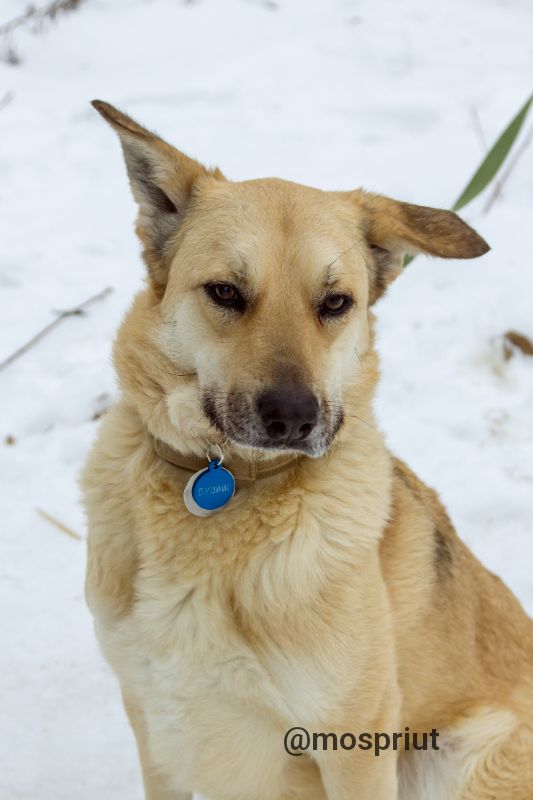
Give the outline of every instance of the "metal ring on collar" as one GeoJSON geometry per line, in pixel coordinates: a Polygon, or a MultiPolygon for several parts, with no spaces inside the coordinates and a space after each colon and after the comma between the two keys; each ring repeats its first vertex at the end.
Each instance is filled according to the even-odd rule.
{"type": "Polygon", "coordinates": [[[211,456],[211,449],[216,448],[219,452],[221,456],[217,459],[220,466],[224,459],[224,454],[221,445],[215,443],[211,443],[208,439],[207,441],[208,447],[206,453],[207,458],[210,463],[215,458],[211,456]]]}

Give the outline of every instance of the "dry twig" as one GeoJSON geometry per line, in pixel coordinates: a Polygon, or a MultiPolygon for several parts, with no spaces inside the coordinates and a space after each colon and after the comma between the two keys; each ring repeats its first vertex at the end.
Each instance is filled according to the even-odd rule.
{"type": "Polygon", "coordinates": [[[55,320],[48,324],[27,342],[4,360],[0,364],[0,370],[4,369],[34,346],[43,338],[63,322],[67,317],[82,315],[89,306],[105,298],[113,291],[112,286],[107,288],[89,298],[77,306],[59,313],[55,320]]]}
{"type": "Polygon", "coordinates": [[[35,509],[37,513],[50,523],[67,535],[72,538],[76,540],[82,540],[82,537],[76,532],[58,520],[47,512],[37,507],[35,509]]]}
{"type": "Polygon", "coordinates": [[[26,24],[30,23],[40,25],[47,20],[54,20],[58,14],[75,10],[81,5],[84,0],[56,0],[47,6],[38,8],[30,4],[25,12],[0,26],[0,36],[7,35],[26,24]]]}

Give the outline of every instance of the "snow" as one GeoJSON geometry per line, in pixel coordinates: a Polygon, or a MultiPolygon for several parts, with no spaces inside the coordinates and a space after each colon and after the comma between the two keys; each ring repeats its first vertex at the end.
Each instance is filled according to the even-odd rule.
{"type": "MultiPolygon", "coordinates": [[[[76,478],[98,424],[92,419],[116,392],[109,356],[112,336],[144,274],[132,228],[134,212],[117,141],[88,103],[95,96],[113,102],[187,152],[238,179],[272,174],[326,188],[366,187],[414,202],[446,206],[455,199],[483,155],[472,113],[475,108],[490,145],[531,91],[533,10],[528,0],[403,0],[331,0],[192,0],[92,0],[35,33],[20,29],[9,42],[22,61],[17,67],[0,60],[0,100],[9,91],[14,97],[0,112],[0,273],[1,317],[0,362],[63,310],[112,285],[114,292],[82,316],[72,317],[0,375],[1,567],[1,798],[140,800],[142,792],[133,740],[123,715],[115,680],[97,650],[83,596],[84,546],[38,515],[39,507],[85,537],[76,478]]],[[[492,243],[492,252],[479,261],[460,263],[416,259],[377,309],[383,378],[376,407],[390,447],[442,494],[461,535],[488,567],[501,575],[533,613],[531,520],[533,508],[533,359],[519,355],[505,362],[497,341],[504,331],[515,328],[533,338],[531,233],[533,150],[527,150],[489,213],[483,214],[484,196],[463,214],[492,243]]],[[[0,24],[25,10],[27,0],[2,0],[0,24]]]]}

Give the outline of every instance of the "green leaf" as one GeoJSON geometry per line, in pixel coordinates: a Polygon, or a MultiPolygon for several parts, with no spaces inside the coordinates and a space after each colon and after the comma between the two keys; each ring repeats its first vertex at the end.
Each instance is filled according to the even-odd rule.
{"type": "Polygon", "coordinates": [[[494,177],[504,162],[524,123],[533,101],[533,94],[523,106],[506,128],[488,153],[470,181],[452,207],[452,211],[457,211],[469,203],[483,191],[494,177]]]}
{"type": "MultiPolygon", "coordinates": [[[[457,211],[467,205],[484,190],[495,176],[504,162],[516,139],[524,123],[533,102],[532,94],[503,132],[487,154],[470,181],[452,207],[452,211],[457,211]]],[[[415,256],[406,256],[403,264],[404,268],[412,261],[415,256]]]]}

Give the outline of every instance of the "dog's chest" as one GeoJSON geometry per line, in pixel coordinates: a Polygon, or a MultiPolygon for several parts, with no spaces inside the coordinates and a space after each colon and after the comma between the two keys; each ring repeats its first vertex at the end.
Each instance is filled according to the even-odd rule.
{"type": "MultiPolygon", "coordinates": [[[[294,725],[307,724],[326,714],[331,704],[330,684],[317,663],[298,651],[291,653],[290,641],[270,643],[256,639],[261,626],[243,629],[232,611],[226,594],[212,582],[191,588],[175,586],[158,593],[153,586],[150,596],[142,593],[135,613],[122,623],[119,635],[102,644],[122,679],[124,692],[143,708],[151,748],[164,772],[173,774],[180,789],[200,788],[206,795],[214,789],[205,782],[207,772],[210,779],[217,780],[217,771],[224,770],[228,757],[241,766],[235,773],[252,776],[266,772],[261,760],[267,750],[274,760],[283,754],[283,732],[294,725]],[[260,743],[254,751],[253,742],[260,743]]],[[[251,784],[240,788],[245,793],[252,790],[251,784]]],[[[228,778],[219,774],[218,779],[227,782],[228,778]]]]}
{"type": "Polygon", "coordinates": [[[276,509],[268,509],[268,525],[257,512],[234,520],[228,531],[179,519],[169,525],[169,517],[153,518],[140,556],[135,589],[136,601],[132,612],[117,625],[100,631],[101,645],[120,678],[124,694],[142,710],[146,723],[150,748],[162,771],[180,777],[176,787],[185,790],[195,788],[207,796],[217,796],[216,787],[205,783],[205,774],[233,788],[233,796],[257,796],[256,776],[263,775],[273,782],[272,763],[284,764],[283,733],[297,724],[315,730],[339,708],[359,675],[354,659],[349,670],[339,670],[339,660],[331,655],[340,650],[349,658],[354,643],[353,624],[360,617],[364,588],[354,576],[368,574],[358,566],[347,521],[334,509],[326,518],[318,503],[302,506],[296,493],[276,509]],[[342,584],[351,587],[340,595],[335,588],[342,584]],[[231,776],[223,774],[229,762],[234,765],[231,776]],[[250,782],[235,785],[246,774],[250,782]],[[179,530],[179,536],[169,536],[171,530],[179,530]]]}
{"type": "MultiPolygon", "coordinates": [[[[327,703],[327,681],[316,654],[311,658],[302,643],[301,625],[298,631],[300,642],[296,647],[292,635],[296,629],[285,631],[275,620],[290,619],[294,612],[289,593],[271,599],[275,609],[269,619],[270,606],[265,601],[263,590],[250,591],[251,612],[244,612],[228,581],[200,580],[197,585],[151,586],[149,591],[141,591],[134,613],[122,623],[121,635],[115,641],[119,660],[125,659],[143,697],[150,696],[159,703],[165,694],[169,703],[184,710],[195,708],[209,696],[219,708],[227,701],[234,714],[235,705],[254,706],[284,719],[306,719],[327,703]]],[[[313,631],[312,613],[307,610],[309,617],[305,624],[313,631]]]]}

